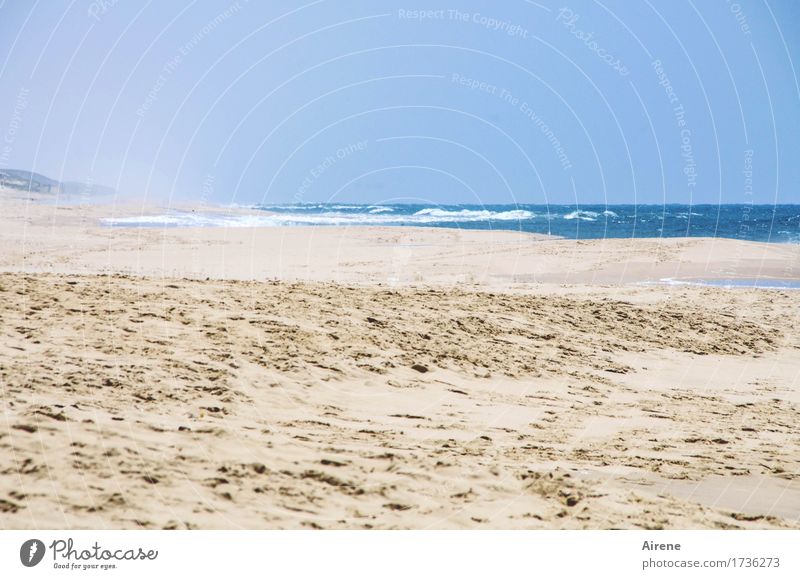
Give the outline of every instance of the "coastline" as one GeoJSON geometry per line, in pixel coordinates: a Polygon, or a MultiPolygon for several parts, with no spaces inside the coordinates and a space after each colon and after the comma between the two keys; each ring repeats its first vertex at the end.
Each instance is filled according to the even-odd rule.
{"type": "MultiPolygon", "coordinates": [[[[355,284],[422,285],[467,284],[502,289],[533,284],[586,284],[619,285],[660,282],[665,279],[754,278],[800,279],[800,246],[795,244],[755,242],[722,238],[681,237],[574,240],[516,231],[403,226],[178,227],[111,227],[100,225],[103,218],[153,214],[164,210],[144,202],[61,206],[8,198],[0,192],[0,272],[119,273],[144,276],[234,279],[241,280],[332,281],[355,284]]],[[[198,211],[232,212],[237,215],[264,214],[257,210],[201,206],[194,207],[198,211]]],[[[191,211],[192,205],[179,204],[180,210],[191,211]]]]}
{"type": "Polygon", "coordinates": [[[798,247],[720,239],[554,240],[516,232],[404,227],[229,229],[122,229],[96,225],[103,214],[142,211],[142,207],[56,206],[3,201],[0,213],[0,369],[4,426],[0,430],[0,524],[5,528],[684,528],[800,529],[800,451],[793,430],[797,411],[800,320],[792,291],[649,285],[665,277],[800,277],[798,247]]]}

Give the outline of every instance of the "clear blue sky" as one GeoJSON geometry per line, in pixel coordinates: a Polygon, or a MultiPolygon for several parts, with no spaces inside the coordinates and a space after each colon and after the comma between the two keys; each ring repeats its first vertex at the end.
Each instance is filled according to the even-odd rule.
{"type": "Polygon", "coordinates": [[[800,3],[789,0],[659,0],[452,2],[337,1],[201,2],[63,1],[0,0],[0,167],[31,169],[61,180],[90,181],[115,186],[122,193],[161,199],[204,199],[224,203],[423,200],[439,203],[688,203],[797,203],[800,172],[800,3]]]}

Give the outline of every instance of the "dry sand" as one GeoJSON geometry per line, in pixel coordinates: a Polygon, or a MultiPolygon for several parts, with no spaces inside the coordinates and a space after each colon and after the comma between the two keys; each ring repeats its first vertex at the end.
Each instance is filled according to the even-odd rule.
{"type": "Polygon", "coordinates": [[[133,230],[98,228],[97,219],[110,213],[150,211],[143,207],[56,207],[4,194],[0,209],[0,528],[800,528],[800,441],[797,430],[800,395],[800,313],[797,292],[637,285],[667,277],[800,277],[799,247],[704,239],[565,241],[515,233],[405,228],[332,228],[133,230]]]}

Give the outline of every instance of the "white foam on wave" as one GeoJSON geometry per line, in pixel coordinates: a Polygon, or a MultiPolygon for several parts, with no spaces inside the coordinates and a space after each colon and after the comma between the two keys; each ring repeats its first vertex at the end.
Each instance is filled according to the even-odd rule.
{"type": "Polygon", "coordinates": [[[384,213],[388,212],[392,212],[395,210],[391,207],[383,206],[371,206],[368,208],[370,214],[384,213]]]}
{"type": "Polygon", "coordinates": [[[269,204],[252,206],[251,208],[269,211],[272,210],[292,210],[307,211],[325,208],[327,205],[319,204],[313,204],[300,203],[296,204],[269,204]]]}
{"type": "Polygon", "coordinates": [[[415,213],[412,217],[417,217],[433,220],[429,222],[482,221],[498,220],[496,221],[530,219],[536,216],[534,213],[524,210],[514,210],[499,212],[495,212],[487,210],[470,210],[466,209],[454,211],[445,210],[436,208],[426,208],[415,213]]]}
{"type": "Polygon", "coordinates": [[[393,208],[377,207],[385,211],[371,211],[367,213],[350,213],[328,212],[316,214],[275,213],[268,214],[232,215],[205,213],[174,213],[158,215],[147,215],[117,218],[109,218],[101,220],[104,225],[122,227],[260,227],[316,225],[419,225],[443,223],[520,220],[533,218],[534,214],[528,211],[518,210],[495,212],[484,210],[468,210],[450,211],[432,208],[423,209],[412,215],[397,215],[391,214],[393,208]]]}
{"type": "Polygon", "coordinates": [[[584,221],[596,221],[597,216],[599,215],[597,212],[581,210],[578,210],[564,215],[563,218],[567,220],[572,220],[576,219],[584,221]]]}
{"type": "Polygon", "coordinates": [[[249,215],[242,215],[230,216],[211,214],[187,213],[176,214],[146,215],[116,218],[105,218],[100,220],[103,225],[123,227],[155,227],[159,226],[176,227],[259,227],[280,225],[271,216],[249,215]]]}

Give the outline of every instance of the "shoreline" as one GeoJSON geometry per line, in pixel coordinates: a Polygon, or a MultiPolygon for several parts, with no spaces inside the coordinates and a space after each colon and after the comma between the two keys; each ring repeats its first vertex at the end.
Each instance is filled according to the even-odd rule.
{"type": "MultiPolygon", "coordinates": [[[[522,225],[528,217],[511,218],[510,214],[529,212],[514,207],[541,207],[537,205],[444,205],[448,210],[426,207],[416,213],[404,213],[397,208],[419,206],[398,204],[382,206],[370,206],[362,204],[335,204],[325,209],[325,205],[316,203],[298,204],[297,208],[324,208],[324,212],[289,212],[257,206],[225,205],[176,200],[165,206],[146,200],[133,198],[95,199],[87,203],[64,203],[59,199],[44,194],[32,194],[26,199],[24,192],[0,189],[0,208],[22,219],[40,220],[43,208],[49,212],[50,224],[69,225],[75,223],[74,214],[81,214],[81,225],[117,230],[133,229],[178,230],[210,229],[245,230],[296,227],[356,229],[384,228],[397,229],[415,228],[465,232],[474,231],[525,234],[544,239],[599,242],[611,240],[635,241],[678,240],[723,240],[795,247],[800,247],[800,233],[791,235],[795,224],[783,223],[783,229],[775,229],[769,239],[748,239],[739,228],[734,233],[730,228],[718,230],[719,214],[712,235],[702,229],[689,230],[688,223],[704,217],[700,213],[686,212],[679,214],[686,217],[686,230],[675,236],[675,222],[669,235],[655,233],[652,227],[635,223],[622,226],[605,217],[603,212],[580,210],[570,205],[552,205],[560,211],[570,209],[577,217],[561,216],[575,225],[565,229],[561,218],[553,218],[553,228],[548,232],[522,225]],[[350,213],[347,208],[384,208],[389,211],[350,213]],[[507,219],[494,219],[488,206],[509,215],[507,219]],[[419,215],[434,221],[406,221],[419,215]],[[120,223],[106,222],[117,219],[134,221],[120,223]],[[151,216],[155,221],[138,221],[151,216]],[[584,231],[586,236],[576,236],[577,231],[584,231]],[[587,219],[584,214],[596,216],[587,219]],[[481,222],[491,226],[480,227],[481,222]]],[[[644,205],[640,207],[730,208],[740,204],[714,205],[696,205],[668,204],[664,205],[644,205]]],[[[633,205],[600,205],[584,205],[597,209],[607,207],[633,207],[633,205]]],[[[632,219],[635,215],[622,215],[623,221],[632,219]]],[[[800,212],[800,205],[782,205],[775,207],[796,207],[800,212]]],[[[275,205],[286,210],[296,205],[275,205]]],[[[614,220],[618,215],[608,209],[614,220]]],[[[670,229],[666,222],[662,226],[670,229]]]]}
{"type": "Polygon", "coordinates": [[[104,273],[122,273],[148,276],[233,279],[332,281],[363,284],[416,285],[476,284],[497,289],[529,284],[582,284],[623,285],[658,282],[667,278],[710,279],[745,278],[800,279],[800,245],[696,237],[624,238],[577,240],[517,231],[408,226],[294,226],[245,228],[203,227],[111,227],[98,224],[103,217],[148,214],[153,207],[135,205],[51,206],[33,202],[18,203],[0,196],[0,271],[104,273]]]}

